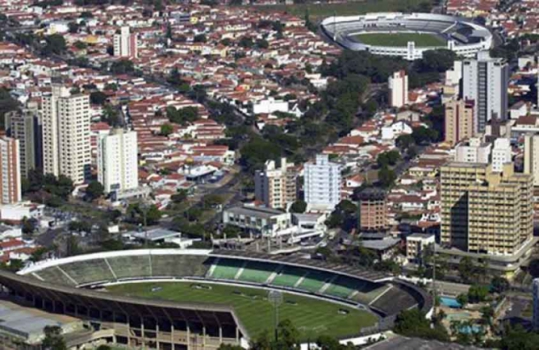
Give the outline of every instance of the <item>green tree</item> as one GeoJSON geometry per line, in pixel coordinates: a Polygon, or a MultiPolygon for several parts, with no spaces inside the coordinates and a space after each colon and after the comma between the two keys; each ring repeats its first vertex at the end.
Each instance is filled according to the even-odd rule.
{"type": "Polygon", "coordinates": [[[35,221],[33,220],[28,219],[27,217],[23,217],[22,222],[22,232],[25,234],[31,234],[34,232],[35,228],[35,221]]]}
{"type": "Polygon", "coordinates": [[[459,294],[456,299],[459,304],[464,308],[468,302],[468,295],[464,293],[463,294],[459,294]]]}
{"type": "Polygon", "coordinates": [[[52,54],[60,55],[61,54],[65,52],[67,47],[66,42],[63,36],[59,34],[54,34],[45,37],[45,45],[43,49],[43,53],[47,55],[52,54]]]}
{"type": "Polygon", "coordinates": [[[106,94],[100,91],[95,91],[91,93],[90,94],[90,102],[93,104],[99,105],[103,105],[106,101],[108,97],[106,94]]]}
{"type": "Polygon", "coordinates": [[[136,70],[135,69],[133,61],[125,59],[123,59],[113,62],[110,68],[111,73],[116,74],[127,74],[132,73],[136,70]]]}
{"type": "Polygon", "coordinates": [[[163,124],[160,129],[160,134],[164,136],[168,136],[173,133],[173,127],[171,124],[165,123],[167,124],[163,124]]]}
{"type": "Polygon", "coordinates": [[[468,295],[469,301],[472,303],[476,303],[480,302],[485,301],[488,295],[489,291],[488,287],[479,285],[478,284],[474,284],[469,288],[468,295]]]}
{"type": "Polygon", "coordinates": [[[187,191],[182,189],[183,190],[180,190],[175,194],[171,196],[172,201],[175,203],[180,203],[184,202],[187,198],[188,197],[188,193],[187,191]]]}
{"type": "Polygon", "coordinates": [[[492,278],[491,282],[492,290],[497,293],[504,293],[509,290],[510,286],[508,280],[502,277],[497,276],[493,278],[492,278]]]}
{"type": "Polygon", "coordinates": [[[382,166],[378,173],[378,180],[381,186],[385,188],[391,187],[394,183],[397,177],[394,171],[390,169],[386,166],[382,166]]]}
{"type": "Polygon", "coordinates": [[[291,205],[289,211],[293,213],[304,213],[307,207],[307,203],[305,201],[301,200],[297,200],[291,205]]]}
{"type": "Polygon", "coordinates": [[[101,197],[104,195],[104,188],[102,184],[100,182],[96,181],[91,181],[86,189],[86,195],[89,201],[92,201],[101,197]]]}
{"type": "Polygon", "coordinates": [[[205,34],[199,34],[195,36],[193,40],[196,43],[205,43],[207,42],[207,38],[205,34]]]}
{"type": "Polygon", "coordinates": [[[79,24],[75,22],[69,22],[68,25],[68,31],[73,34],[78,33],[79,29],[79,24]]]}
{"type": "Polygon", "coordinates": [[[62,335],[62,328],[58,326],[45,326],[43,330],[45,336],[43,340],[41,345],[44,350],[68,350],[64,339],[62,335]]]}
{"type": "Polygon", "coordinates": [[[419,309],[403,310],[398,314],[395,321],[395,325],[393,329],[395,332],[408,337],[417,337],[442,341],[449,341],[449,336],[444,326],[438,323],[432,329],[429,321],[419,309]]]}
{"type": "Polygon", "coordinates": [[[465,257],[461,259],[459,263],[458,268],[459,275],[463,282],[468,283],[473,280],[476,276],[476,268],[471,258],[469,257],[465,257]]]}

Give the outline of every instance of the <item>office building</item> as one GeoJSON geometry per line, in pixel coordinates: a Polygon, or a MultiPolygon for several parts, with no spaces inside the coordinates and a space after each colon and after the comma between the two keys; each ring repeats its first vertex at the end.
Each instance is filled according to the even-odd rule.
{"type": "Polygon", "coordinates": [[[0,202],[3,204],[13,204],[21,201],[21,180],[20,165],[19,161],[20,157],[19,150],[19,142],[17,139],[6,137],[0,137],[0,161],[1,165],[0,170],[0,177],[1,181],[0,192],[0,202]]]}
{"type": "Polygon", "coordinates": [[[393,73],[393,75],[389,77],[388,83],[390,91],[389,92],[390,106],[393,107],[398,108],[402,107],[408,103],[408,77],[405,71],[401,70],[393,73]]]}
{"type": "Polygon", "coordinates": [[[476,124],[475,119],[475,106],[474,101],[459,99],[452,99],[445,104],[445,142],[449,143],[452,146],[465,139],[473,137],[478,132],[475,128],[476,124]]]}
{"type": "Polygon", "coordinates": [[[53,85],[51,94],[43,97],[42,123],[43,133],[43,167],[44,173],[50,173],[56,176],[62,174],[68,177],[76,184],[83,183],[90,173],[91,154],[90,141],[90,115],[89,96],[80,94],[71,95],[70,90],[65,86],[53,85]]]}
{"type": "Polygon", "coordinates": [[[507,117],[508,100],[507,99],[508,77],[508,66],[504,60],[500,58],[490,58],[488,51],[478,53],[478,59],[468,59],[463,62],[462,87],[462,98],[475,101],[476,110],[477,130],[482,133],[485,132],[487,122],[494,118],[504,121],[507,117]]]}
{"type": "Polygon", "coordinates": [[[488,164],[490,161],[491,150],[492,146],[490,143],[485,142],[484,143],[480,137],[474,137],[464,141],[460,143],[455,147],[456,155],[455,161],[459,162],[472,163],[477,163],[488,164]]]}
{"type": "Polygon", "coordinates": [[[360,217],[359,226],[361,231],[382,231],[387,229],[387,204],[385,192],[381,190],[373,188],[370,188],[363,191],[359,194],[359,219],[360,217]]]}
{"type": "Polygon", "coordinates": [[[286,159],[282,157],[280,167],[276,167],[276,163],[272,160],[268,160],[265,164],[264,171],[255,171],[255,198],[263,203],[269,208],[281,208],[285,209],[297,200],[297,172],[292,168],[293,164],[288,164],[286,159]]]}
{"type": "Polygon", "coordinates": [[[539,186],[539,134],[529,133],[525,135],[524,146],[524,173],[528,174],[532,174],[534,186],[539,186]]]}
{"type": "Polygon", "coordinates": [[[316,163],[309,163],[305,164],[304,175],[304,183],[305,201],[310,209],[321,210],[333,210],[340,201],[341,177],[340,165],[333,163],[329,161],[328,155],[324,154],[316,155],[316,163]]]}
{"type": "Polygon", "coordinates": [[[507,138],[498,138],[494,141],[494,145],[492,149],[492,170],[495,172],[502,172],[503,168],[506,163],[510,163],[512,160],[512,149],[510,144],[510,140],[507,138]]]}
{"type": "Polygon", "coordinates": [[[473,253],[481,253],[503,255],[513,255],[533,236],[533,187],[531,174],[514,173],[512,163],[505,164],[502,173],[492,171],[492,166],[487,164],[451,162],[441,168],[441,204],[442,212],[441,235],[441,244],[446,247],[452,247],[473,253]]]}
{"type": "Polygon", "coordinates": [[[98,180],[104,187],[105,193],[116,192],[121,192],[138,188],[138,166],[137,133],[134,131],[129,131],[119,128],[111,131],[111,133],[101,138],[98,145],[98,180]]]}
{"type": "Polygon", "coordinates": [[[20,160],[20,164],[21,176],[27,177],[30,170],[35,169],[42,169],[43,166],[42,161],[42,130],[38,107],[37,103],[33,102],[28,104],[26,108],[19,110],[6,113],[6,117],[5,122],[7,135],[18,140],[19,140],[20,160]]]}
{"type": "Polygon", "coordinates": [[[130,58],[138,58],[138,42],[137,35],[133,33],[130,33],[130,29],[127,25],[123,27],[121,27],[120,32],[115,34],[113,39],[114,43],[113,50],[114,56],[130,58]]]}
{"type": "Polygon", "coordinates": [[[406,237],[406,256],[408,261],[422,265],[424,262],[425,256],[428,252],[430,248],[432,253],[434,249],[435,239],[435,234],[429,234],[415,233],[406,237]]]}
{"type": "Polygon", "coordinates": [[[534,331],[539,331],[539,278],[535,278],[533,281],[532,287],[533,307],[532,322],[532,326],[534,331]]]}

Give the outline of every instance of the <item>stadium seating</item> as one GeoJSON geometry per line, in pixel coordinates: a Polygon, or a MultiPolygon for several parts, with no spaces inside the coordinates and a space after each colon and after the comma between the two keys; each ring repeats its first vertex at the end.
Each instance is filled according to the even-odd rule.
{"type": "Polygon", "coordinates": [[[273,272],[276,270],[277,266],[274,264],[269,264],[260,262],[250,261],[245,265],[241,274],[238,278],[239,280],[251,282],[262,283],[266,282],[273,272]]]}
{"type": "Polygon", "coordinates": [[[147,277],[151,276],[149,257],[148,255],[142,255],[140,256],[122,256],[110,258],[106,259],[110,265],[115,274],[118,279],[127,278],[143,277],[147,277]]]}
{"type": "Polygon", "coordinates": [[[34,273],[45,281],[54,284],[67,285],[71,286],[75,286],[75,283],[65,275],[65,273],[56,266],[45,269],[34,273]]]}
{"type": "Polygon", "coordinates": [[[96,259],[92,260],[80,261],[62,265],[61,268],[71,277],[80,284],[85,284],[93,282],[113,281],[115,278],[107,264],[104,259],[96,259]]]}
{"type": "Polygon", "coordinates": [[[331,280],[332,276],[331,274],[312,270],[308,272],[308,273],[297,287],[297,288],[305,290],[314,293],[319,291],[325,284],[331,280]]]}
{"type": "Polygon", "coordinates": [[[206,274],[208,267],[203,263],[207,259],[205,256],[187,255],[152,255],[151,259],[152,265],[152,276],[157,277],[202,277],[206,274]]]}
{"type": "Polygon", "coordinates": [[[377,299],[370,306],[375,308],[381,311],[387,315],[396,314],[402,310],[405,310],[410,308],[417,304],[416,300],[409,294],[394,285],[393,287],[386,292],[377,299]]]}
{"type": "Polygon", "coordinates": [[[227,279],[234,280],[239,271],[240,268],[244,265],[244,261],[237,260],[233,259],[220,259],[215,262],[215,267],[214,265],[213,271],[210,277],[217,279],[227,279]]]}
{"type": "Polygon", "coordinates": [[[277,275],[271,282],[272,285],[293,288],[302,276],[306,275],[307,271],[305,269],[289,266],[284,266],[281,271],[279,271],[277,275]]]}
{"type": "Polygon", "coordinates": [[[338,276],[324,292],[326,294],[338,297],[345,298],[349,297],[352,293],[356,291],[364,293],[368,292],[376,288],[376,285],[363,281],[343,276],[338,276]]]}

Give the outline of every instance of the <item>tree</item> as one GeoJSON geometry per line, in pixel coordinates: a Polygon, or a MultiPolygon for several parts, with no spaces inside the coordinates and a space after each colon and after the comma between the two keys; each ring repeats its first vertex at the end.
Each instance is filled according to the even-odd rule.
{"type": "Polygon", "coordinates": [[[106,345],[101,345],[99,346],[98,346],[96,350],[112,350],[112,348],[110,346],[106,345]]]}
{"type": "Polygon", "coordinates": [[[112,63],[110,70],[113,74],[124,74],[133,73],[135,69],[134,67],[134,63],[130,60],[125,59],[121,59],[112,63]]]}
{"type": "Polygon", "coordinates": [[[175,203],[180,203],[184,202],[187,198],[188,197],[188,193],[187,191],[182,189],[183,190],[179,190],[178,193],[175,194],[171,196],[172,201],[175,203]]]}
{"type": "Polygon", "coordinates": [[[87,221],[72,221],[68,223],[68,228],[70,231],[83,232],[90,233],[92,229],[92,224],[87,221]]]}
{"type": "Polygon", "coordinates": [[[307,203],[305,201],[301,200],[297,200],[291,205],[289,211],[293,213],[304,213],[307,207],[307,203]]]}
{"type": "Polygon", "coordinates": [[[112,126],[118,126],[122,125],[122,119],[119,112],[117,108],[108,103],[104,105],[102,116],[102,120],[112,126]]]}
{"type": "Polygon", "coordinates": [[[86,49],[89,46],[86,43],[78,40],[78,41],[75,42],[74,45],[77,49],[82,50],[86,49]]]}
{"type": "Polygon", "coordinates": [[[459,294],[456,299],[457,302],[464,308],[468,302],[468,295],[464,293],[463,294],[459,294]]]}
{"type": "Polygon", "coordinates": [[[196,43],[205,43],[207,42],[207,38],[205,34],[199,34],[195,36],[194,37],[193,41],[196,43]]]}
{"type": "Polygon", "coordinates": [[[387,188],[392,186],[397,177],[394,171],[390,169],[386,166],[382,166],[378,173],[378,180],[381,186],[387,188]]]}
{"type": "Polygon", "coordinates": [[[133,222],[139,224],[144,224],[144,213],[146,216],[146,224],[149,226],[154,225],[158,223],[162,215],[157,206],[153,204],[146,208],[142,208],[139,203],[134,203],[129,205],[126,211],[126,216],[133,222]]]}
{"type": "Polygon", "coordinates": [[[54,54],[59,55],[65,52],[67,47],[66,42],[63,36],[59,34],[54,34],[45,37],[45,41],[46,43],[44,48],[43,49],[43,53],[46,55],[50,54],[54,54]]]}
{"type": "Polygon", "coordinates": [[[23,217],[22,222],[22,232],[25,234],[31,234],[34,232],[35,228],[35,220],[28,219],[27,217],[23,217]]]}
{"type": "Polygon", "coordinates": [[[446,49],[440,49],[436,50],[429,50],[423,53],[423,57],[420,64],[421,66],[420,70],[424,72],[426,71],[443,72],[453,67],[453,64],[456,58],[456,54],[454,51],[446,49]]]}
{"type": "Polygon", "coordinates": [[[509,290],[510,285],[507,279],[506,279],[502,277],[496,276],[491,280],[491,284],[492,290],[496,293],[503,293],[509,290]]]}
{"type": "Polygon", "coordinates": [[[67,350],[67,345],[66,347],[65,341],[62,335],[62,328],[58,326],[45,326],[43,330],[45,336],[41,344],[44,350],[67,350]]]}
{"type": "Polygon", "coordinates": [[[479,285],[477,284],[473,284],[469,289],[468,294],[468,298],[471,303],[476,303],[480,302],[485,301],[488,295],[489,291],[488,287],[479,285]]]}
{"type": "Polygon", "coordinates": [[[417,337],[442,341],[449,341],[449,336],[444,326],[438,323],[432,329],[429,321],[421,311],[417,309],[412,309],[410,310],[404,310],[399,313],[396,318],[393,330],[398,333],[408,337],[417,337]]]}
{"type": "Polygon", "coordinates": [[[539,277],[539,259],[535,259],[531,261],[528,267],[528,271],[532,277],[537,278],[539,277]]]}
{"type": "Polygon", "coordinates": [[[173,133],[174,130],[172,125],[167,123],[165,124],[163,124],[160,129],[160,134],[164,136],[168,136],[173,133]]]}
{"type": "Polygon", "coordinates": [[[100,182],[96,181],[91,181],[86,189],[86,195],[89,200],[92,201],[101,197],[104,193],[104,188],[102,184],[100,182]]]}
{"type": "Polygon", "coordinates": [[[90,94],[90,102],[93,104],[99,105],[103,105],[106,101],[108,97],[106,94],[100,91],[95,91],[90,94]]]}
{"type": "Polygon", "coordinates": [[[68,25],[68,29],[69,33],[74,34],[78,32],[79,30],[79,24],[76,22],[69,22],[68,25]]]}
{"type": "Polygon", "coordinates": [[[469,257],[465,257],[460,260],[458,267],[458,270],[460,278],[464,281],[462,282],[468,283],[474,279],[476,274],[476,269],[471,258],[469,257]]]}

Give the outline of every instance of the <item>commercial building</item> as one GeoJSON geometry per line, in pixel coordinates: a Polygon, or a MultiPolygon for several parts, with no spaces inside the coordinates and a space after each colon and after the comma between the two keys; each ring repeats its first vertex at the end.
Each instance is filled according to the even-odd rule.
{"type": "Polygon", "coordinates": [[[137,35],[130,33],[130,29],[127,25],[123,27],[121,27],[120,32],[115,34],[113,39],[114,43],[113,50],[114,56],[132,58],[138,58],[138,42],[137,35]]]}
{"type": "Polygon", "coordinates": [[[512,149],[510,144],[510,140],[507,138],[497,138],[494,142],[494,146],[492,149],[492,170],[496,172],[502,172],[503,170],[504,164],[511,162],[512,158],[512,149]]]}
{"type": "Polygon", "coordinates": [[[453,99],[445,104],[445,142],[449,143],[452,146],[465,139],[473,137],[478,132],[475,128],[476,124],[475,119],[475,104],[473,100],[453,99]]]}
{"type": "Polygon", "coordinates": [[[446,247],[453,247],[468,252],[501,255],[509,255],[516,254],[523,245],[533,237],[533,184],[531,175],[519,173],[514,173],[512,163],[505,164],[502,172],[494,172],[491,165],[485,164],[451,162],[441,168],[441,205],[442,209],[441,244],[446,247]]]}
{"type": "Polygon", "coordinates": [[[529,133],[525,135],[524,148],[524,173],[533,175],[533,182],[534,186],[539,186],[539,134],[529,133]]]}
{"type": "Polygon", "coordinates": [[[19,158],[20,160],[19,147],[19,140],[7,137],[0,137],[0,161],[1,165],[0,170],[0,177],[1,181],[0,190],[0,203],[5,204],[13,204],[21,201],[21,176],[19,158]]]}
{"type": "Polygon", "coordinates": [[[475,101],[477,117],[477,128],[478,132],[484,132],[486,128],[487,122],[494,118],[504,121],[507,117],[508,100],[507,99],[508,77],[509,76],[507,63],[502,58],[490,58],[488,51],[483,51],[478,53],[478,59],[468,59],[463,62],[462,87],[462,98],[466,99],[470,99],[475,101]]]}
{"type": "Polygon", "coordinates": [[[316,155],[316,163],[305,163],[304,172],[304,183],[305,201],[308,205],[309,209],[322,210],[333,210],[336,205],[340,202],[341,176],[341,169],[340,165],[329,161],[328,155],[322,154],[316,155]]]}
{"type": "Polygon", "coordinates": [[[387,229],[387,204],[385,191],[373,188],[370,188],[363,191],[359,194],[359,212],[360,221],[358,225],[361,231],[382,231],[387,229]]]}
{"type": "Polygon", "coordinates": [[[400,108],[408,103],[408,77],[405,71],[401,70],[393,73],[393,75],[389,77],[388,82],[390,93],[389,91],[390,105],[391,107],[400,108]]]}
{"type": "Polygon", "coordinates": [[[435,239],[435,235],[433,234],[414,233],[406,238],[406,255],[409,262],[421,264],[423,263],[425,257],[425,253],[430,249],[434,249],[435,239]]]}
{"type": "Polygon", "coordinates": [[[111,133],[101,138],[98,145],[98,179],[102,184],[106,193],[113,192],[123,192],[127,190],[135,189],[139,186],[138,179],[138,166],[137,133],[134,131],[129,131],[119,128],[111,131],[111,133]]]}
{"type": "Polygon", "coordinates": [[[286,159],[282,157],[280,167],[276,167],[275,161],[271,160],[266,161],[264,171],[255,171],[255,195],[256,199],[263,202],[268,208],[282,208],[286,209],[289,205],[296,201],[297,195],[297,172],[290,167],[294,165],[287,163],[286,159]]]}
{"type": "Polygon", "coordinates": [[[27,177],[30,170],[38,168],[42,169],[42,130],[37,103],[32,102],[27,105],[27,107],[19,111],[14,111],[7,113],[5,122],[7,135],[18,140],[19,140],[20,158],[20,167],[22,176],[27,177]]]}
{"type": "Polygon", "coordinates": [[[260,235],[266,237],[274,237],[292,233],[296,229],[292,223],[291,214],[274,209],[246,206],[241,207],[234,207],[223,211],[223,224],[236,226],[248,233],[254,235],[260,235]]]}
{"type": "Polygon", "coordinates": [[[455,147],[456,155],[455,160],[458,162],[473,163],[477,163],[488,164],[490,161],[491,150],[492,146],[490,143],[484,142],[478,137],[474,137],[464,141],[460,143],[455,147]]]}
{"type": "Polygon", "coordinates": [[[62,174],[68,177],[76,184],[83,183],[90,173],[91,154],[90,141],[90,115],[89,96],[81,94],[71,94],[68,88],[64,86],[54,85],[51,94],[43,97],[42,121],[43,125],[43,169],[45,173],[50,173],[57,176],[62,174]]]}

